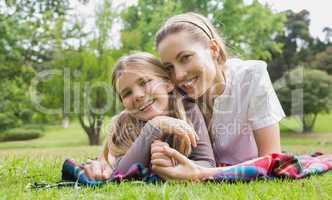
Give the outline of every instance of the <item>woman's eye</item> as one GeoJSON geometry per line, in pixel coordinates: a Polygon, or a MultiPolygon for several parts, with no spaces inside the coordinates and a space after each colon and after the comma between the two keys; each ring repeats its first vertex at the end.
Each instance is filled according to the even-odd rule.
{"type": "Polygon", "coordinates": [[[171,64],[166,64],[164,65],[166,69],[167,70],[169,71],[173,69],[173,65],[171,64]]]}
{"type": "Polygon", "coordinates": [[[190,54],[186,55],[185,55],[181,57],[181,62],[184,63],[188,61],[190,61],[188,60],[192,57],[191,56],[190,54]]]}

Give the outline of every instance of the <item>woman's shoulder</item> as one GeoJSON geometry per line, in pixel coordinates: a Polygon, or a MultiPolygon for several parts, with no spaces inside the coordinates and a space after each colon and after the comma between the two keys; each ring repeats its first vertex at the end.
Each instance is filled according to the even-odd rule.
{"type": "Polygon", "coordinates": [[[255,72],[265,70],[267,69],[267,64],[265,61],[259,60],[243,60],[236,58],[230,58],[232,59],[228,59],[225,64],[225,69],[233,71],[236,71],[237,73],[244,72],[255,72]]]}
{"type": "Polygon", "coordinates": [[[236,79],[237,82],[242,81],[240,80],[247,81],[254,79],[252,78],[263,76],[264,74],[267,70],[267,64],[265,61],[259,60],[243,60],[236,58],[231,58],[233,59],[228,59],[225,64],[225,70],[229,75],[232,79],[236,79]]]}

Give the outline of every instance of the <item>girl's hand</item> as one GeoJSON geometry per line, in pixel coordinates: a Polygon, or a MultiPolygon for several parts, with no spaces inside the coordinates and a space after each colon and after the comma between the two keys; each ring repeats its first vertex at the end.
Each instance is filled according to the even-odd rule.
{"type": "Polygon", "coordinates": [[[162,151],[163,147],[169,147],[168,143],[164,142],[161,141],[161,140],[157,140],[153,142],[151,146],[151,160],[160,159],[160,166],[165,167],[171,167],[176,165],[176,162],[175,164],[174,159],[172,159],[169,157],[163,154],[162,151]]]}
{"type": "Polygon", "coordinates": [[[195,131],[192,126],[191,126],[186,122],[182,120],[166,116],[158,116],[149,121],[150,124],[159,129],[164,133],[167,134],[173,135],[174,140],[176,141],[175,144],[175,148],[180,152],[187,156],[191,153],[191,146],[196,147],[197,145],[197,140],[199,139],[195,131]]]}
{"type": "Polygon", "coordinates": [[[94,160],[88,163],[83,166],[84,170],[85,173],[90,180],[105,180],[110,178],[112,173],[112,169],[111,167],[106,161],[102,160],[94,160]]]}
{"type": "Polygon", "coordinates": [[[176,150],[166,146],[161,149],[157,149],[159,150],[154,152],[155,153],[159,153],[163,154],[163,155],[174,159],[177,164],[175,167],[171,166],[165,166],[164,164],[164,160],[160,158],[152,156],[151,162],[152,166],[152,169],[156,174],[165,179],[190,180],[199,180],[204,177],[203,176],[203,168],[202,168],[177,151],[176,150]]]}

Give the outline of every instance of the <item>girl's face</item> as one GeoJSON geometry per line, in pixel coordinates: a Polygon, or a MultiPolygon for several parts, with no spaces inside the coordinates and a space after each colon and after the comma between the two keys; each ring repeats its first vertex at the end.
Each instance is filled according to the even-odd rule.
{"type": "Polygon", "coordinates": [[[147,121],[157,116],[164,115],[168,114],[169,95],[168,93],[172,91],[174,87],[171,83],[164,80],[157,76],[152,74],[146,73],[130,70],[126,70],[118,77],[116,85],[116,89],[122,100],[122,103],[125,109],[131,113],[135,117],[143,121],[147,121]]]}
{"type": "Polygon", "coordinates": [[[192,98],[196,99],[203,95],[208,89],[212,87],[216,76],[216,59],[212,50],[211,47],[203,45],[201,41],[195,41],[191,38],[190,34],[185,31],[180,31],[182,32],[172,34],[167,36],[161,42],[158,46],[158,50],[160,54],[161,59],[163,63],[171,72],[171,78],[174,83],[181,89],[185,92],[192,98]]]}

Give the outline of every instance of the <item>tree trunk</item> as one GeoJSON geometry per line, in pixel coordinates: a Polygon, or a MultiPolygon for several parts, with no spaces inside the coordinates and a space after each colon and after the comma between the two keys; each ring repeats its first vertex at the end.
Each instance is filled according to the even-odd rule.
{"type": "Polygon", "coordinates": [[[98,115],[87,116],[94,118],[88,122],[90,123],[87,125],[84,120],[84,116],[83,115],[79,115],[78,117],[80,124],[86,133],[88,137],[90,146],[91,145],[99,145],[100,143],[100,131],[102,123],[102,117],[98,115]]]}
{"type": "Polygon", "coordinates": [[[312,132],[313,127],[317,117],[317,113],[313,113],[315,114],[308,114],[304,116],[303,115],[302,121],[302,125],[303,133],[308,133],[312,132]]]}
{"type": "Polygon", "coordinates": [[[310,132],[311,132],[311,130],[310,126],[303,122],[303,124],[302,129],[304,134],[306,134],[310,132]]]}
{"type": "Polygon", "coordinates": [[[89,138],[89,145],[98,145],[100,144],[100,140],[98,139],[100,139],[99,135],[100,135],[98,130],[95,128],[91,128],[93,129],[89,129],[90,131],[91,132],[87,133],[89,138]]]}

